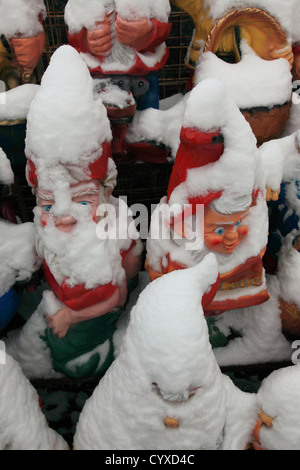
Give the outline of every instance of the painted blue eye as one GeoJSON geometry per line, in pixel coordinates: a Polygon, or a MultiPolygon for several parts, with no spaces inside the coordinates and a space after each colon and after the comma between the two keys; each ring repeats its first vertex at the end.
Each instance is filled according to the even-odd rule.
{"type": "Polygon", "coordinates": [[[42,206],[42,208],[45,212],[49,212],[51,210],[52,206],[53,205],[46,205],[42,206]]]}
{"type": "Polygon", "coordinates": [[[86,201],[78,201],[78,204],[84,205],[88,205],[90,204],[86,201]]]}
{"type": "Polygon", "coordinates": [[[235,224],[234,229],[235,230],[240,226],[241,222],[242,221],[239,221],[235,224]]]}
{"type": "Polygon", "coordinates": [[[218,234],[219,235],[223,235],[225,231],[224,227],[220,227],[222,226],[218,227],[215,229],[214,228],[214,232],[218,234]]]}

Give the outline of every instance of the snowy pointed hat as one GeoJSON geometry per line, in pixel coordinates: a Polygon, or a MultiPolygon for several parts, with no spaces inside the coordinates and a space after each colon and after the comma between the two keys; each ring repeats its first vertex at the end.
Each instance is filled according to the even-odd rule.
{"type": "Polygon", "coordinates": [[[184,213],[188,215],[195,213],[199,204],[206,205],[217,200],[220,206],[220,211],[236,212],[247,209],[252,203],[257,189],[261,183],[259,176],[259,157],[256,139],[250,127],[234,102],[227,93],[223,84],[218,79],[208,79],[199,83],[191,92],[187,100],[180,136],[180,143],[169,183],[167,198],[169,205],[178,204],[185,207],[184,213]]]}
{"type": "Polygon", "coordinates": [[[27,120],[27,128],[25,144],[25,153],[27,158],[26,177],[31,186],[39,185],[49,189],[60,180],[62,181],[77,182],[97,178],[104,180],[108,170],[108,161],[111,156],[111,130],[106,110],[101,100],[96,98],[93,91],[93,81],[85,64],[76,50],[70,46],[65,45],[56,50],[45,73],[42,78],[41,85],[31,104],[27,120]]]}
{"type": "Polygon", "coordinates": [[[139,351],[139,361],[147,366],[147,374],[153,377],[161,389],[175,392],[183,388],[187,388],[194,381],[202,380],[216,364],[209,342],[208,332],[201,305],[203,296],[212,288],[218,276],[218,265],[215,257],[211,252],[201,262],[189,269],[173,271],[151,282],[140,295],[137,303],[131,313],[131,322],[128,328],[126,347],[135,348],[139,351]]]}

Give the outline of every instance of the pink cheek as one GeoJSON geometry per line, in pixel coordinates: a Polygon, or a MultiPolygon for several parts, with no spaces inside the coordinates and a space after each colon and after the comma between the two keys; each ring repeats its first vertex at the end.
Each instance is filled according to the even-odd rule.
{"type": "Polygon", "coordinates": [[[237,229],[238,234],[242,236],[243,236],[247,235],[248,231],[248,226],[244,225],[246,226],[242,226],[237,229]]]}
{"type": "Polygon", "coordinates": [[[205,237],[206,244],[211,245],[209,246],[214,247],[222,243],[223,239],[221,236],[217,235],[209,235],[205,237]]]}

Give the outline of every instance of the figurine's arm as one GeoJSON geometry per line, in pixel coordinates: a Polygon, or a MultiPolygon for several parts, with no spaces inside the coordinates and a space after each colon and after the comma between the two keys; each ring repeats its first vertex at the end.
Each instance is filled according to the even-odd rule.
{"type": "Polygon", "coordinates": [[[117,15],[116,17],[115,26],[116,36],[119,42],[129,46],[138,51],[149,49],[154,49],[157,47],[167,39],[171,30],[171,23],[167,23],[161,22],[155,19],[151,19],[143,18],[139,20],[131,21],[126,20],[117,15]]]}
{"type": "Polygon", "coordinates": [[[10,42],[14,52],[17,61],[21,68],[22,68],[23,72],[31,74],[35,68],[42,54],[45,43],[45,33],[44,31],[33,37],[21,37],[11,38],[10,42]]]}
{"type": "Polygon", "coordinates": [[[51,328],[54,334],[61,338],[65,336],[70,326],[79,322],[102,316],[116,308],[121,307],[125,302],[127,294],[127,285],[125,281],[122,286],[117,288],[109,298],[103,301],[97,303],[89,307],[83,308],[79,310],[74,310],[66,306],[58,311],[55,315],[46,317],[48,327],[51,328]]]}
{"type": "Polygon", "coordinates": [[[113,41],[112,34],[109,18],[107,14],[102,22],[97,22],[94,29],[90,30],[84,28],[78,33],[72,34],[68,34],[69,44],[73,47],[79,52],[87,53],[87,52],[99,58],[107,56],[110,52],[112,48],[113,41]]]}

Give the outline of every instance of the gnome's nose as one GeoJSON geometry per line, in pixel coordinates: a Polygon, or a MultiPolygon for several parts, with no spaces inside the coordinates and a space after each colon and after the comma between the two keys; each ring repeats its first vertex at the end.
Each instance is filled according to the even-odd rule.
{"type": "Polygon", "coordinates": [[[55,223],[57,229],[63,232],[67,232],[71,231],[73,227],[76,223],[76,218],[75,220],[72,216],[66,215],[59,217],[56,218],[55,223]]]}

